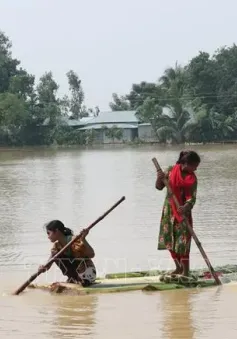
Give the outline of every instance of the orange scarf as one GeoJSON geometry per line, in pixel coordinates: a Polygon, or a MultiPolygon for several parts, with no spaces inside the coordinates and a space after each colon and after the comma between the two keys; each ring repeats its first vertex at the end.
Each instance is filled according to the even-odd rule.
{"type": "MultiPolygon", "coordinates": [[[[169,184],[171,189],[173,193],[176,197],[178,201],[180,206],[181,206],[185,203],[183,200],[183,196],[185,196],[185,200],[187,200],[191,198],[192,197],[191,192],[192,185],[196,182],[196,177],[194,173],[188,173],[183,179],[181,172],[181,166],[180,164],[176,164],[172,169],[170,172],[169,177],[169,184]]],[[[183,216],[178,213],[180,212],[178,212],[173,198],[171,196],[170,201],[170,202],[173,214],[179,223],[183,220],[183,216]]]]}

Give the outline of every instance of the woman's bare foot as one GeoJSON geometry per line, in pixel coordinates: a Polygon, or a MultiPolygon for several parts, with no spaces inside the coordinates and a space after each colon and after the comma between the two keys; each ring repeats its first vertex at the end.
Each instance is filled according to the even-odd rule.
{"type": "Polygon", "coordinates": [[[182,268],[178,267],[171,273],[171,275],[175,275],[182,274],[182,268]]]}
{"type": "Polygon", "coordinates": [[[185,270],[183,270],[181,274],[181,275],[185,277],[189,277],[189,271],[185,270]]]}
{"type": "Polygon", "coordinates": [[[181,266],[179,261],[178,260],[174,260],[174,261],[176,268],[171,274],[172,275],[174,275],[181,274],[183,270],[183,267],[181,266]]]}

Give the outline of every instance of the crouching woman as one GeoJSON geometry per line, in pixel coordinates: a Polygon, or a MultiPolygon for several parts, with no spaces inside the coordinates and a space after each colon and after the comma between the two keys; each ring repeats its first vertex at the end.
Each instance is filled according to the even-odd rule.
{"type": "MultiPolygon", "coordinates": [[[[96,276],[96,269],[92,259],[95,255],[94,250],[86,240],[85,238],[89,232],[86,230],[82,230],[82,236],[77,240],[75,240],[73,244],[55,260],[56,265],[58,266],[61,271],[63,275],[67,276],[67,282],[69,283],[80,284],[84,287],[89,286],[95,282],[96,276]]],[[[53,244],[51,251],[50,259],[60,251],[68,243],[74,238],[73,231],[70,229],[65,227],[61,221],[57,220],[53,220],[46,225],[46,231],[49,239],[53,244]]],[[[43,266],[39,266],[39,270],[44,271],[50,270],[51,265],[47,267],[43,266]]]]}

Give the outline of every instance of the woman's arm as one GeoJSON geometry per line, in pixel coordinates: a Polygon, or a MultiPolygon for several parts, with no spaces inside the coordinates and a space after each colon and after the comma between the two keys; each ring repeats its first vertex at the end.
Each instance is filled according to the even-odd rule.
{"type": "Polygon", "coordinates": [[[85,247],[85,256],[89,258],[94,258],[95,254],[94,250],[86,240],[87,239],[83,239],[82,241],[85,247]]]}
{"type": "Polygon", "coordinates": [[[185,202],[184,206],[185,210],[185,213],[189,213],[193,208],[196,202],[197,191],[197,187],[198,183],[197,182],[197,178],[192,186],[190,190],[186,191],[185,192],[185,202]]]}
{"type": "Polygon", "coordinates": [[[169,166],[167,170],[164,172],[160,170],[161,171],[157,171],[157,176],[156,183],[155,185],[156,189],[161,190],[165,187],[164,180],[164,179],[168,180],[169,173],[172,168],[172,166],[169,166]]]}
{"type": "MultiPolygon", "coordinates": [[[[52,263],[46,267],[46,265],[40,265],[38,269],[38,271],[42,271],[43,272],[48,271],[51,267],[53,263],[52,263]]],[[[53,256],[52,252],[48,260],[48,261],[51,260],[54,255],[53,256]]]]}
{"type": "Polygon", "coordinates": [[[75,252],[77,257],[85,258],[85,257],[89,258],[93,258],[95,255],[93,248],[92,248],[86,240],[85,238],[81,238],[77,240],[72,244],[73,251],[75,252]]]}
{"type": "Polygon", "coordinates": [[[165,185],[163,181],[165,177],[165,173],[164,173],[161,171],[157,171],[157,177],[156,181],[155,186],[157,190],[164,190],[162,189],[166,186],[165,185]]]}

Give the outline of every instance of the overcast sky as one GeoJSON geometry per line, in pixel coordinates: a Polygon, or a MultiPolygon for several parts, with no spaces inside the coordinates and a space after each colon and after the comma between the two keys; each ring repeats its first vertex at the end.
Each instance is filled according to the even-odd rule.
{"type": "Polygon", "coordinates": [[[60,84],[60,93],[67,93],[68,89],[67,79],[65,73],[71,69],[75,70],[82,80],[86,98],[86,104],[91,107],[98,105],[101,110],[108,110],[112,93],[124,94],[128,93],[133,83],[138,83],[144,80],[155,82],[162,74],[165,68],[174,65],[176,60],[182,64],[186,63],[202,49],[212,54],[219,46],[230,45],[237,42],[237,0],[165,0],[45,0],[0,0],[0,29],[8,35],[13,44],[13,55],[22,61],[22,66],[35,75],[37,80],[46,71],[52,70],[55,80],[60,84]]]}

